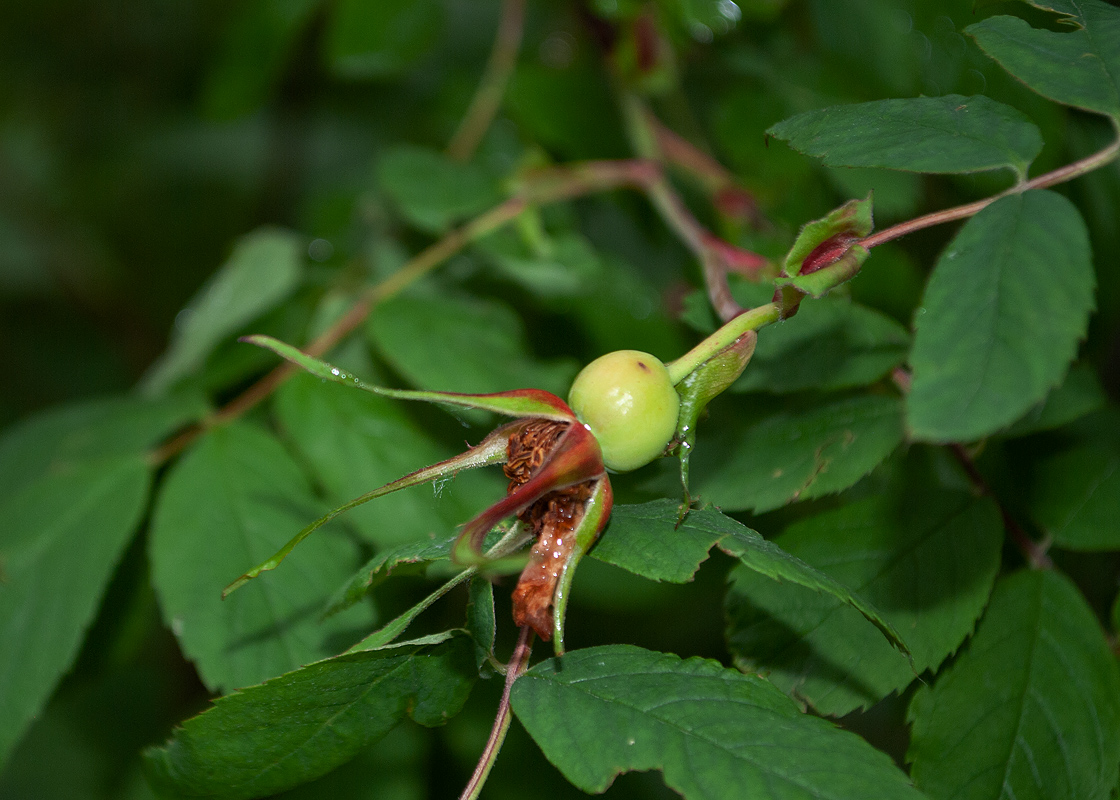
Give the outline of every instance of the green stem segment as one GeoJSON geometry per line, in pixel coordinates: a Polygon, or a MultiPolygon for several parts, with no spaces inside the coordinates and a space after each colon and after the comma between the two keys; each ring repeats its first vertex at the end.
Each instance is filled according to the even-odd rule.
{"type": "Polygon", "coordinates": [[[734,318],[704,340],[683,356],[665,365],[675,386],[721,351],[731,346],[745,333],[778,321],[781,317],[781,309],[778,304],[768,303],[745,312],[734,318]]]}

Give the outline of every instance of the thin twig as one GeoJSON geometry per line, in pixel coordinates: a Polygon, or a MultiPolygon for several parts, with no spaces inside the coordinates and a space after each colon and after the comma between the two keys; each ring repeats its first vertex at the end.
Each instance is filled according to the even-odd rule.
{"type": "Polygon", "coordinates": [[[1003,192],[978,201],[925,215],[896,225],[873,234],[859,241],[862,246],[868,249],[923,229],[973,216],[997,200],[1033,189],[1043,189],[1079,177],[1109,163],[1120,155],[1120,137],[1107,147],[1089,156],[1014,186],[1003,192]]]}
{"type": "Polygon", "coordinates": [[[530,658],[534,633],[529,626],[521,627],[518,642],[507,666],[503,693],[489,738],[470,780],[460,796],[460,800],[475,800],[481,791],[503,743],[511,721],[510,695],[513,684],[526,670],[530,658]]]}
{"type": "Polygon", "coordinates": [[[515,66],[523,35],[525,12],[525,0],[504,0],[494,44],[482,79],[469,107],[447,148],[447,153],[450,158],[460,161],[468,160],[472,156],[499,110],[508,82],[515,66]]]}
{"type": "Polygon", "coordinates": [[[999,509],[1008,534],[1031,566],[1037,569],[1049,569],[1054,565],[1043,547],[1034,541],[1030,537],[1012,516],[978,469],[964,446],[958,443],[952,443],[947,446],[964,470],[970,481],[980,493],[994,501],[999,509]]]}

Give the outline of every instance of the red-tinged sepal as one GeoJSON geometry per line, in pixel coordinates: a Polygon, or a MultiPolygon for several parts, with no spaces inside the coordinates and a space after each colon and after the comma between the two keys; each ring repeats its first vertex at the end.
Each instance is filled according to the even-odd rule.
{"type": "Polygon", "coordinates": [[[559,656],[564,653],[564,626],[566,614],[566,608],[576,567],[584,555],[590,550],[609,521],[613,505],[613,491],[608,476],[603,476],[597,483],[591,498],[588,502],[583,516],[574,532],[574,547],[570,556],[564,563],[553,596],[553,641],[555,654],[559,656]]]}
{"type": "Polygon", "coordinates": [[[423,401],[482,410],[518,418],[542,418],[560,421],[575,421],[575,415],[565,402],[554,394],[539,389],[523,389],[487,394],[473,394],[431,391],[391,389],[365,383],[352,374],[321,360],[308,355],[288,344],[264,335],[252,335],[241,340],[268,349],[319,378],[346,385],[379,395],[398,399],[423,401]]]}
{"type": "Polygon", "coordinates": [[[509,438],[520,424],[515,422],[503,426],[490,433],[481,443],[456,456],[416,471],[360,496],[333,510],[304,528],[271,557],[239,577],[223,590],[223,598],[263,572],[276,568],[299,543],[316,530],[339,515],[376,498],[416,485],[453,476],[462,470],[505,462],[509,438]]]}
{"type": "MultiPolygon", "coordinates": [[[[791,287],[801,293],[819,298],[835,287],[855,276],[868,256],[868,251],[857,242],[868,235],[873,228],[872,199],[870,193],[865,200],[851,200],[822,218],[804,225],[784,262],[781,275],[774,283],[779,287],[791,287]]],[[[795,313],[797,303],[788,298],[783,298],[784,319],[795,313]]]]}
{"type": "Polygon", "coordinates": [[[582,423],[573,422],[568,427],[547,458],[529,480],[516,488],[501,500],[482,512],[467,524],[460,535],[453,552],[453,559],[463,564],[483,564],[481,549],[486,534],[503,519],[521,513],[547,493],[599,477],[605,474],[601,451],[595,437],[582,423]]]}

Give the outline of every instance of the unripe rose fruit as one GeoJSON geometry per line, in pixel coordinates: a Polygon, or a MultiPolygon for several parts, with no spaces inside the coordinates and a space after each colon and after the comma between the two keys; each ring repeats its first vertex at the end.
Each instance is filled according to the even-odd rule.
{"type": "Polygon", "coordinates": [[[607,354],[590,363],[577,375],[569,394],[569,404],[580,420],[588,425],[600,445],[605,465],[614,471],[629,471],[645,465],[661,454],[676,432],[680,400],[664,364],[654,356],[641,351],[623,350],[607,354]]]}

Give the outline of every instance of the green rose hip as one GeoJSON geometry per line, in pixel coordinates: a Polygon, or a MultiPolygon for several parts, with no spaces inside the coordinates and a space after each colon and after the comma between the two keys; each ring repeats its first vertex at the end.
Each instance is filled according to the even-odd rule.
{"type": "Polygon", "coordinates": [[[601,448],[605,465],[614,471],[627,471],[639,468],[661,455],[675,434],[680,401],[665,365],[653,355],[636,350],[623,350],[607,354],[590,363],[577,376],[569,393],[569,404],[579,419],[587,425],[595,436],[601,448]]]}

